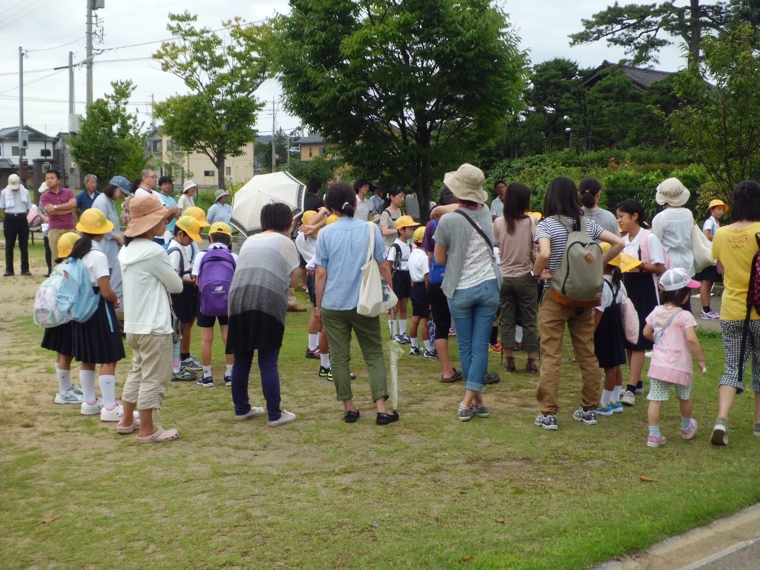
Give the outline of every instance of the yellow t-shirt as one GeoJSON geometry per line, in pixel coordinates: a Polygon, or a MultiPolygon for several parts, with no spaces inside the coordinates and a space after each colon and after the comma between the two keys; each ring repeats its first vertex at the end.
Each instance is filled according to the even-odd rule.
{"type": "MultiPolygon", "coordinates": [[[[720,261],[724,268],[724,283],[725,289],[722,296],[721,312],[721,320],[732,321],[743,321],[746,317],[746,301],[752,258],[759,248],[754,234],[760,233],[760,222],[755,222],[743,228],[734,228],[730,226],[726,226],[719,229],[714,236],[712,248],[712,257],[720,261]]],[[[760,316],[754,309],[751,314],[751,320],[760,320],[760,316]]]]}

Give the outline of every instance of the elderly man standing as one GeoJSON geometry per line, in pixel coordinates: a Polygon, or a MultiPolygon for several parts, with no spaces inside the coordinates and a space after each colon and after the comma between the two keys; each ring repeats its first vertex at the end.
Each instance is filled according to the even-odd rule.
{"type": "Polygon", "coordinates": [[[45,212],[49,217],[49,225],[48,238],[51,251],[52,260],[58,259],[58,239],[65,233],[75,230],[74,211],[76,207],[76,199],[72,190],[67,188],[60,188],[61,174],[56,170],[49,170],[45,176],[45,182],[49,190],[41,195],[40,202],[45,212]]]}
{"type": "Polygon", "coordinates": [[[21,183],[18,175],[13,174],[8,177],[8,185],[0,194],[0,209],[4,210],[3,229],[6,241],[5,253],[6,261],[6,268],[4,276],[14,276],[14,262],[13,258],[16,239],[18,238],[21,255],[21,275],[30,276],[28,257],[28,246],[29,228],[27,220],[27,213],[31,207],[31,199],[29,193],[21,183]]]}
{"type": "Polygon", "coordinates": [[[97,190],[97,177],[93,174],[87,174],[84,179],[85,189],[76,195],[76,214],[78,218],[88,209],[92,207],[95,200],[101,193],[97,190]]]}

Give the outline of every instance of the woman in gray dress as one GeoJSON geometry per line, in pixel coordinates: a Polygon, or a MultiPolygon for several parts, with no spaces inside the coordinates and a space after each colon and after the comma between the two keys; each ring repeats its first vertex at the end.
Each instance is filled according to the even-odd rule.
{"type": "MultiPolygon", "coordinates": [[[[113,223],[114,227],[112,231],[105,234],[99,245],[101,250],[107,257],[109,266],[111,287],[117,295],[123,307],[123,295],[121,269],[118,260],[118,254],[123,242],[120,225],[121,221],[114,202],[130,195],[130,183],[127,178],[120,176],[114,176],[102,190],[101,194],[96,197],[92,207],[101,210],[106,218],[113,223]]],[[[122,307],[118,311],[123,311],[122,307]]]]}

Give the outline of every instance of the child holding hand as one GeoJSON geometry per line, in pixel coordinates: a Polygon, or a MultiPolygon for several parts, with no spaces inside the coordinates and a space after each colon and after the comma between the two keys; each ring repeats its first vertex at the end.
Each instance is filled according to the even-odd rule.
{"type": "Polygon", "coordinates": [[[690,348],[696,357],[703,374],[707,371],[701,347],[696,335],[696,321],[690,312],[684,311],[681,307],[690,295],[690,289],[700,288],[700,283],[693,280],[685,269],[676,268],[667,271],[660,276],[659,284],[661,305],[657,306],[647,317],[643,335],[654,343],[649,372],[650,384],[648,416],[649,432],[646,446],[655,448],[665,444],[667,439],[660,434],[659,426],[660,414],[663,402],[668,400],[671,384],[675,387],[681,411],[681,435],[684,440],[692,440],[697,430],[697,423],[692,417],[692,404],[690,396],[693,372],[690,348]]]}

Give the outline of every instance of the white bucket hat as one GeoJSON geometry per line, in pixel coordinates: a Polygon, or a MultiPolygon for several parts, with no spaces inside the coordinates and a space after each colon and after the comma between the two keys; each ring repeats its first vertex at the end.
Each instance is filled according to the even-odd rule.
{"type": "Polygon", "coordinates": [[[184,183],[183,188],[183,193],[187,193],[190,189],[196,188],[197,189],[198,188],[197,184],[193,181],[189,180],[184,183]]]}
{"type": "Polygon", "coordinates": [[[456,171],[444,174],[444,185],[449,188],[457,198],[482,204],[486,202],[488,198],[488,194],[482,187],[484,176],[483,172],[478,168],[470,164],[466,163],[459,167],[456,171]]]}
{"type": "Polygon", "coordinates": [[[656,202],[660,205],[670,205],[674,207],[678,207],[682,206],[689,200],[690,194],[689,190],[676,178],[670,178],[665,180],[657,187],[656,202]]]}

